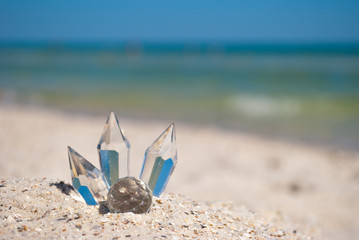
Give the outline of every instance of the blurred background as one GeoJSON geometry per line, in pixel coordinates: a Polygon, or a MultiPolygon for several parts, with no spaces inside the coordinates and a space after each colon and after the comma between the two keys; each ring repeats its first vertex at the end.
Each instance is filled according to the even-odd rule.
{"type": "Polygon", "coordinates": [[[114,110],[124,116],[145,118],[179,120],[202,124],[212,124],[227,128],[252,132],[267,136],[356,149],[359,145],[359,32],[357,27],[359,22],[359,3],[355,1],[302,1],[298,2],[280,1],[228,1],[224,2],[208,1],[158,1],[154,2],[130,1],[101,3],[96,1],[0,1],[0,103],[5,104],[21,104],[52,107],[68,110],[102,114],[114,110]]]}
{"type": "Polygon", "coordinates": [[[313,236],[318,228],[327,239],[356,239],[359,234],[359,150],[359,1],[344,0],[310,1],[267,0],[247,1],[120,1],[68,0],[58,1],[38,0],[28,1],[0,1],[0,177],[41,177],[56,178],[71,182],[66,153],[66,145],[71,146],[98,167],[96,146],[109,111],[115,111],[131,143],[131,175],[138,176],[145,150],[171,122],[175,122],[177,130],[178,164],[166,191],[180,193],[197,200],[214,201],[233,201],[236,206],[244,205],[254,210],[263,209],[275,212],[270,219],[281,213],[309,226],[309,235],[313,236]]]}

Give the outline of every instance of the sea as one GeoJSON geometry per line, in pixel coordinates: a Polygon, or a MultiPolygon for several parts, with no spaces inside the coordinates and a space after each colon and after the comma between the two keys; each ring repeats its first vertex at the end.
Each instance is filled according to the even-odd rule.
{"type": "MultiPolygon", "coordinates": [[[[210,125],[258,134],[271,137],[359,150],[359,44],[341,44],[337,43],[309,44],[217,43],[154,43],[124,42],[120,43],[80,42],[0,42],[0,104],[23,104],[57,108],[65,110],[101,114],[116,111],[120,116],[137,118],[164,119],[170,121],[184,121],[205,126],[210,125]]],[[[213,139],[214,144],[221,139],[213,139]]]]}

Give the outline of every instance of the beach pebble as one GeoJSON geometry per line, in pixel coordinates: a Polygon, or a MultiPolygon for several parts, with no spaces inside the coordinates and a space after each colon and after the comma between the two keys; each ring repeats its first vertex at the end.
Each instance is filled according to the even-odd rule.
{"type": "Polygon", "coordinates": [[[143,181],[139,179],[132,177],[125,177],[127,178],[122,178],[112,185],[109,191],[107,199],[107,205],[111,213],[120,213],[131,212],[139,214],[148,212],[152,204],[152,195],[151,191],[143,181]]]}
{"type": "Polygon", "coordinates": [[[11,215],[7,217],[7,223],[13,223],[17,221],[15,220],[11,215]]]}

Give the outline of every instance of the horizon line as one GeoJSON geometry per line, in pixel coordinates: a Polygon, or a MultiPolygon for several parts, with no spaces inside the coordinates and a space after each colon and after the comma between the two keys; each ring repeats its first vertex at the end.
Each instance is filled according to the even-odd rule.
{"type": "Polygon", "coordinates": [[[142,42],[136,41],[43,41],[30,41],[26,40],[18,41],[4,41],[0,39],[0,49],[39,49],[62,50],[114,50],[118,52],[149,53],[313,53],[336,54],[359,54],[359,42],[228,42],[214,42],[210,41],[194,42],[179,41],[173,42],[143,41],[142,42]]]}

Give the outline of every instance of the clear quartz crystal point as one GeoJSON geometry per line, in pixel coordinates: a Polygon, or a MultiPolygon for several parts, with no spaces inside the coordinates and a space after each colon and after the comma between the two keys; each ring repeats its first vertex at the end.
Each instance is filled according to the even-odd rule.
{"type": "Polygon", "coordinates": [[[120,178],[129,176],[129,155],[130,145],[127,139],[123,134],[119,125],[118,120],[114,113],[111,112],[107,120],[104,130],[97,147],[99,153],[101,169],[105,177],[107,182],[110,186],[116,182],[120,178]]]}
{"type": "Polygon", "coordinates": [[[108,188],[104,180],[100,171],[88,161],[78,153],[70,147],[68,147],[68,152],[71,174],[73,187],[80,193],[88,205],[96,205],[100,202],[105,201],[108,193],[108,188]]]}
{"type": "Polygon", "coordinates": [[[140,176],[140,179],[147,183],[149,187],[153,192],[153,195],[160,196],[165,189],[171,175],[177,163],[177,153],[175,133],[175,127],[173,123],[155,140],[155,141],[146,151],[144,160],[140,176]]]}

